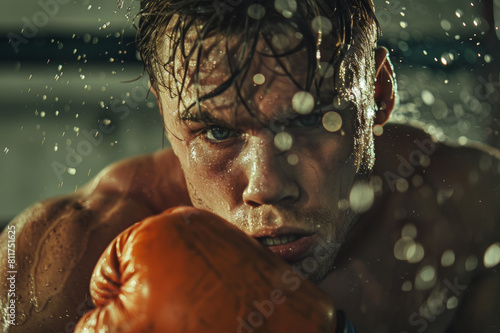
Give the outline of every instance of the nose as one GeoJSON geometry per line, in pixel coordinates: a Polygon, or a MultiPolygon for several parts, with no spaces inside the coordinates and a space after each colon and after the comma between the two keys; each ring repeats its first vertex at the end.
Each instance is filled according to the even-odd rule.
{"type": "Polygon", "coordinates": [[[264,138],[254,137],[249,140],[248,147],[249,151],[245,165],[245,171],[248,182],[243,194],[243,200],[245,204],[254,207],[258,207],[266,204],[287,203],[289,204],[297,201],[300,195],[300,189],[294,177],[293,167],[286,160],[286,154],[282,154],[274,145],[272,140],[267,140],[264,138]]]}

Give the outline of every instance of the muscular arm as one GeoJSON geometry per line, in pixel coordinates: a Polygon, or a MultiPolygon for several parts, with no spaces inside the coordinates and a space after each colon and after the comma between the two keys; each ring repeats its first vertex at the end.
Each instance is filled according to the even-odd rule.
{"type": "MultiPolygon", "coordinates": [[[[172,206],[190,203],[183,182],[182,174],[173,155],[169,150],[158,154],[131,159],[114,165],[104,170],[92,182],[75,194],[48,200],[35,204],[19,215],[10,225],[11,231],[15,226],[16,236],[15,249],[16,253],[15,296],[16,315],[15,320],[16,326],[9,325],[6,315],[7,293],[3,292],[0,296],[3,330],[10,332],[72,332],[77,321],[92,305],[88,295],[89,280],[93,269],[100,255],[110,241],[120,232],[134,223],[146,217],[160,212],[172,206]]],[[[10,284],[8,280],[7,253],[8,227],[0,236],[0,273],[2,289],[7,291],[10,284]]]]}

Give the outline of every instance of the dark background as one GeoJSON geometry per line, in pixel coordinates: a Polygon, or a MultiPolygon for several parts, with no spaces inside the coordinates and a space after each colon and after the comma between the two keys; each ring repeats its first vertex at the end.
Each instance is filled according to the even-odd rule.
{"type": "MultiPolygon", "coordinates": [[[[162,149],[162,128],[153,95],[144,100],[147,80],[143,78],[130,83],[125,82],[141,76],[142,68],[133,46],[134,32],[131,20],[137,11],[138,1],[126,1],[121,9],[114,1],[92,0],[77,1],[55,0],[28,1],[24,0],[6,0],[0,13],[0,175],[0,226],[8,222],[24,208],[43,198],[73,192],[88,181],[107,165],[122,158],[162,149]],[[101,140],[93,141],[87,137],[100,128],[106,131],[101,140]],[[79,147],[86,154],[79,160],[68,153],[79,147]],[[50,3],[59,5],[43,6],[50,3]]],[[[500,0],[479,1],[429,0],[376,0],[376,6],[383,33],[380,44],[389,48],[398,78],[401,104],[391,121],[424,123],[427,130],[443,140],[448,139],[464,144],[471,140],[486,142],[500,148],[499,129],[500,81],[499,77],[500,45],[499,40],[500,0]]]]}

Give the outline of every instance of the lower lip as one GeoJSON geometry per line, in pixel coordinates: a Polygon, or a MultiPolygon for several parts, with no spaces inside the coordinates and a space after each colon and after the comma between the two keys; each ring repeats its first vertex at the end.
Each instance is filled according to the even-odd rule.
{"type": "Polygon", "coordinates": [[[292,242],[283,245],[271,246],[267,248],[276,255],[289,262],[294,262],[300,260],[309,250],[312,246],[314,241],[312,236],[304,236],[292,242]]]}

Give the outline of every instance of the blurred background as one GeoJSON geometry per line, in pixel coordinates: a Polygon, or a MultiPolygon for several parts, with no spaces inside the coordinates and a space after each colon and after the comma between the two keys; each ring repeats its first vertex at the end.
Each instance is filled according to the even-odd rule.
{"type": "MultiPolygon", "coordinates": [[[[127,0],[123,3],[99,0],[38,0],[6,0],[0,15],[1,44],[0,49],[0,228],[32,203],[47,197],[61,195],[75,191],[110,163],[130,156],[152,152],[162,148],[162,127],[153,95],[147,95],[147,80],[141,77],[142,69],[133,44],[135,32],[131,22],[138,9],[138,1],[127,0]]],[[[500,0],[375,0],[377,13],[383,32],[380,44],[388,48],[397,74],[400,105],[392,120],[396,122],[418,122],[440,139],[451,139],[462,145],[472,141],[481,141],[500,148],[499,124],[500,86],[499,70],[500,62],[500,0]]]]}

